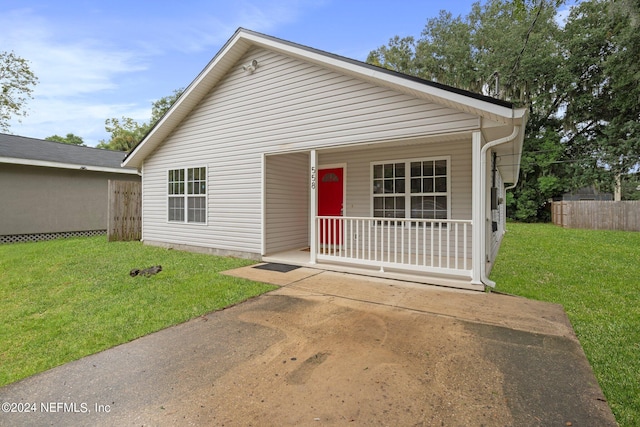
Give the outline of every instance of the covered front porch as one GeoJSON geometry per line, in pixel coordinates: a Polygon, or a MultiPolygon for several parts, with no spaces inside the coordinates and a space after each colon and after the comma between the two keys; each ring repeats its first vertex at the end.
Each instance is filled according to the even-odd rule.
{"type": "Polygon", "coordinates": [[[327,223],[327,232],[335,227],[336,233],[342,228],[347,236],[355,232],[364,233],[365,241],[357,239],[353,242],[335,246],[317,245],[315,251],[310,247],[288,250],[261,257],[266,262],[310,267],[320,270],[334,271],[434,285],[476,290],[484,290],[483,286],[471,284],[471,255],[465,250],[456,250],[453,245],[456,241],[470,239],[470,221],[445,221],[431,227],[422,227],[411,230],[404,229],[402,224],[392,224],[385,220],[383,225],[378,218],[353,218],[317,217],[316,224],[327,223]],[[453,232],[450,227],[446,224],[452,224],[453,232]]]}
{"type": "Polygon", "coordinates": [[[270,155],[264,157],[264,182],[263,261],[305,266],[309,267],[469,289],[484,290],[484,284],[479,280],[480,268],[474,261],[474,241],[477,237],[472,216],[473,192],[473,137],[470,133],[451,135],[446,138],[396,141],[364,147],[356,147],[270,155]],[[329,186],[327,191],[336,201],[327,200],[327,196],[322,194],[322,185],[329,186]],[[335,204],[333,213],[326,207],[335,204]]]}
{"type": "Polygon", "coordinates": [[[471,220],[382,219],[384,218],[316,216],[315,221],[316,243],[310,250],[312,264],[317,261],[353,263],[375,267],[382,271],[400,267],[406,271],[425,272],[446,275],[458,275],[471,277],[471,220]]]}

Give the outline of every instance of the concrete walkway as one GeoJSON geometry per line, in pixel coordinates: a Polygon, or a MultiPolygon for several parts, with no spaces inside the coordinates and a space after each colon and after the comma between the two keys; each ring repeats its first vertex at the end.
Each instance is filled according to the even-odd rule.
{"type": "Polygon", "coordinates": [[[246,267],[226,274],[279,284],[278,290],[222,311],[216,312],[51,370],[0,389],[0,401],[31,413],[0,412],[0,425],[143,425],[306,426],[332,425],[511,426],[616,426],[615,421],[561,306],[509,296],[448,289],[304,268],[282,273],[246,267]]]}

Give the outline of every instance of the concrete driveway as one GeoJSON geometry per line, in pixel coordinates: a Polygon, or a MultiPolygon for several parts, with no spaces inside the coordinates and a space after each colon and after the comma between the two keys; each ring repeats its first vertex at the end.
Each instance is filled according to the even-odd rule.
{"type": "Polygon", "coordinates": [[[436,426],[612,426],[616,423],[561,306],[508,296],[447,289],[304,268],[282,273],[247,267],[227,273],[278,284],[280,289],[223,311],[219,311],[51,370],[0,389],[0,402],[7,402],[0,413],[0,425],[147,425],[294,426],[349,425],[436,426]],[[29,413],[4,412],[18,409],[29,413]]]}

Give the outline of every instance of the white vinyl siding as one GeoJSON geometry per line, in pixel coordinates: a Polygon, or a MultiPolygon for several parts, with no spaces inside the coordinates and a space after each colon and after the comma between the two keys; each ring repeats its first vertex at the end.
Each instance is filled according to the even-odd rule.
{"type": "Polygon", "coordinates": [[[309,181],[308,177],[309,157],[305,152],[266,157],[266,255],[292,249],[301,249],[309,246],[309,181]]]}
{"type": "MultiPolygon", "coordinates": [[[[254,47],[250,49],[212,91],[145,161],[144,198],[144,240],[198,246],[259,254],[261,250],[262,225],[262,155],[336,147],[358,146],[363,143],[377,143],[450,132],[460,132],[478,128],[480,120],[475,116],[421,100],[270,51],[254,47]],[[208,165],[209,183],[207,202],[207,228],[186,223],[177,227],[167,226],[166,173],[175,163],[208,165]],[[257,58],[259,66],[253,74],[246,74],[240,66],[257,58]]],[[[353,155],[368,156],[370,161],[392,159],[398,148],[384,154],[386,144],[376,144],[353,155]],[[380,156],[369,154],[379,150],[384,153],[380,156]]],[[[362,215],[369,215],[369,174],[367,161],[363,178],[359,184],[349,179],[347,185],[361,185],[364,202],[359,204],[362,215]]],[[[452,196],[453,218],[457,209],[466,212],[466,208],[458,208],[456,204],[470,204],[470,188],[465,203],[452,196]]],[[[416,157],[431,156],[424,148],[406,147],[417,152],[416,157]]],[[[467,173],[470,177],[470,150],[467,173]]],[[[456,163],[452,160],[452,170],[455,175],[456,163]]],[[[343,156],[337,155],[338,162],[344,162],[343,156]]],[[[456,191],[454,176],[452,194],[456,191]]],[[[308,179],[305,173],[299,180],[308,179]]],[[[446,148],[442,154],[450,154],[446,148]]]]}

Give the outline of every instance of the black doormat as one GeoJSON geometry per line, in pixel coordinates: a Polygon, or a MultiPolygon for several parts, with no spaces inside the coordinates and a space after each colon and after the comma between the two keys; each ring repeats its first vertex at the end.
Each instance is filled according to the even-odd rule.
{"type": "Polygon", "coordinates": [[[267,263],[261,265],[255,266],[252,268],[262,269],[264,270],[280,272],[284,273],[300,268],[300,266],[291,265],[278,263],[267,263]]]}

